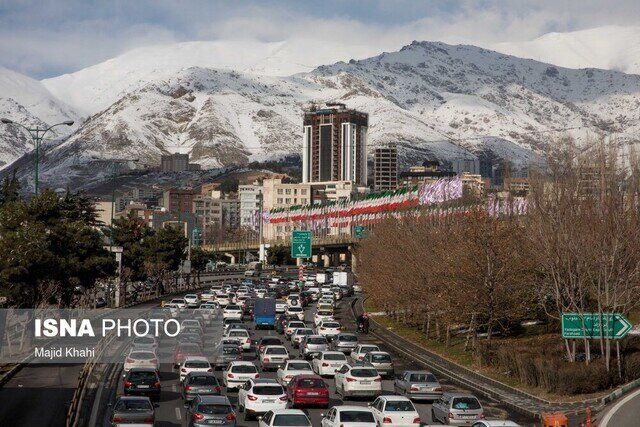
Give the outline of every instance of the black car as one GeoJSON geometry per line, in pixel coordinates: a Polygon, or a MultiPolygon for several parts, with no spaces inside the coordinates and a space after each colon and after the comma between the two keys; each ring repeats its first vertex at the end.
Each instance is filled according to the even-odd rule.
{"type": "Polygon", "coordinates": [[[161,391],[161,384],[159,376],[155,369],[151,368],[132,368],[126,375],[124,379],[124,393],[126,396],[133,395],[142,395],[150,397],[152,399],[159,399],[161,391]]]}

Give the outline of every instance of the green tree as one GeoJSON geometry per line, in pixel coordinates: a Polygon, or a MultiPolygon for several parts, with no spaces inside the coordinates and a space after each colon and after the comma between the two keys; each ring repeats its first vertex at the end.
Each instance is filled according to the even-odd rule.
{"type": "Polygon", "coordinates": [[[200,276],[202,272],[206,269],[206,265],[211,261],[215,261],[215,253],[211,251],[208,251],[198,247],[196,247],[191,249],[191,268],[196,272],[198,284],[200,281],[200,276]]]}
{"type": "Polygon", "coordinates": [[[15,169],[11,177],[7,176],[3,179],[2,185],[0,189],[0,207],[7,203],[19,201],[20,199],[20,190],[21,186],[16,176],[16,172],[15,169]]]}
{"type": "MultiPolygon", "coordinates": [[[[146,225],[143,220],[139,218],[131,211],[128,216],[121,218],[115,219],[113,223],[113,233],[114,245],[119,246],[123,248],[122,261],[122,278],[124,282],[133,281],[143,281],[147,279],[147,271],[145,265],[147,253],[145,246],[145,241],[153,235],[153,230],[146,225]]],[[[110,229],[104,229],[105,234],[109,233],[110,229]]]]}
{"type": "Polygon", "coordinates": [[[165,285],[170,277],[179,267],[186,256],[185,250],[188,244],[188,239],[185,237],[180,229],[172,227],[162,228],[145,240],[145,267],[148,277],[153,281],[158,296],[166,291],[165,285]]]}
{"type": "Polygon", "coordinates": [[[267,259],[268,264],[273,265],[289,265],[294,264],[294,260],[290,257],[290,248],[282,245],[275,246],[271,246],[268,250],[267,259]]]}

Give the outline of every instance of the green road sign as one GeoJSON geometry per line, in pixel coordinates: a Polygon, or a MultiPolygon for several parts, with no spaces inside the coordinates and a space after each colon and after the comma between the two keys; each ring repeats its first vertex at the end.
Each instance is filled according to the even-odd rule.
{"type": "Polygon", "coordinates": [[[312,254],[312,245],[311,243],[312,235],[311,231],[305,231],[293,230],[291,237],[291,258],[311,258],[312,254]]]}
{"type": "Polygon", "coordinates": [[[354,234],[356,238],[362,238],[366,237],[367,231],[366,227],[361,225],[356,225],[354,228],[354,234]]]}
{"type": "Polygon", "coordinates": [[[615,313],[606,313],[602,314],[592,313],[586,313],[582,315],[575,313],[563,313],[562,318],[562,338],[573,339],[589,338],[594,339],[603,337],[606,338],[620,339],[625,337],[632,328],[632,324],[621,314],[615,313]]]}

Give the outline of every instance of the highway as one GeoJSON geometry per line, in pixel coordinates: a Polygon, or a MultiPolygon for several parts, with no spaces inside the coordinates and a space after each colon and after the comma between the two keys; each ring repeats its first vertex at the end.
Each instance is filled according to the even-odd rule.
{"type": "MultiPolygon", "coordinates": [[[[156,410],[156,426],[179,426],[186,425],[185,412],[180,393],[180,386],[178,376],[171,364],[161,364],[161,370],[162,394],[156,410]]],[[[519,422],[522,426],[533,425],[533,421],[522,417],[493,402],[480,398],[488,418],[510,419],[519,422]]],[[[205,332],[205,354],[216,345],[222,334],[222,320],[220,315],[205,332]]],[[[347,330],[352,331],[356,328],[352,318],[349,303],[351,299],[345,299],[339,303],[337,311],[337,318],[345,325],[347,330]]],[[[393,354],[397,372],[407,369],[422,369],[415,363],[393,354]]],[[[418,403],[417,407],[422,421],[432,425],[431,414],[431,405],[427,403],[418,403]]],[[[333,379],[327,377],[326,382],[329,386],[331,394],[331,405],[339,405],[343,403],[336,394],[333,379]]],[[[320,425],[321,414],[327,410],[313,408],[308,410],[313,426],[320,425]]],[[[275,335],[274,331],[255,330],[249,322],[253,340],[265,335],[275,335]]],[[[173,342],[160,343],[160,355],[168,356],[172,352],[173,342]]],[[[385,394],[393,394],[393,380],[383,380],[383,387],[385,394]]],[[[242,414],[238,414],[239,426],[254,426],[258,424],[254,421],[246,422],[242,414]]],[[[111,401],[122,392],[122,376],[118,380],[118,390],[111,390],[111,401]]],[[[313,305],[305,311],[305,319],[310,325],[313,321],[313,305]]],[[[223,394],[227,395],[233,404],[237,404],[237,392],[228,393],[223,386],[223,394]]],[[[444,390],[450,390],[463,391],[450,384],[440,377],[444,390]]],[[[383,343],[372,341],[371,337],[366,335],[360,335],[361,342],[374,342],[386,350],[383,343]]],[[[348,404],[353,404],[364,406],[371,400],[349,400],[348,404]]],[[[102,422],[102,426],[110,426],[108,410],[105,410],[102,422]]],[[[244,360],[255,360],[253,349],[244,354],[244,360]]],[[[261,378],[275,378],[276,372],[261,372],[261,378]]],[[[287,344],[293,357],[297,356],[298,351],[287,344]]],[[[221,381],[221,372],[218,376],[221,381]]]]}

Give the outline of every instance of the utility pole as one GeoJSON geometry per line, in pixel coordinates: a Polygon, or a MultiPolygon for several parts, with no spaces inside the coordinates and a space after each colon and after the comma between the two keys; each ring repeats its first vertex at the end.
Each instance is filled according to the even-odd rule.
{"type": "Polygon", "coordinates": [[[39,191],[39,161],[41,144],[46,134],[55,127],[61,125],[72,126],[75,122],[72,120],[65,121],[50,126],[46,128],[36,127],[32,128],[5,118],[0,119],[3,124],[17,126],[26,130],[32,139],[34,145],[35,155],[34,163],[35,173],[34,194],[37,195],[39,191]]]}

